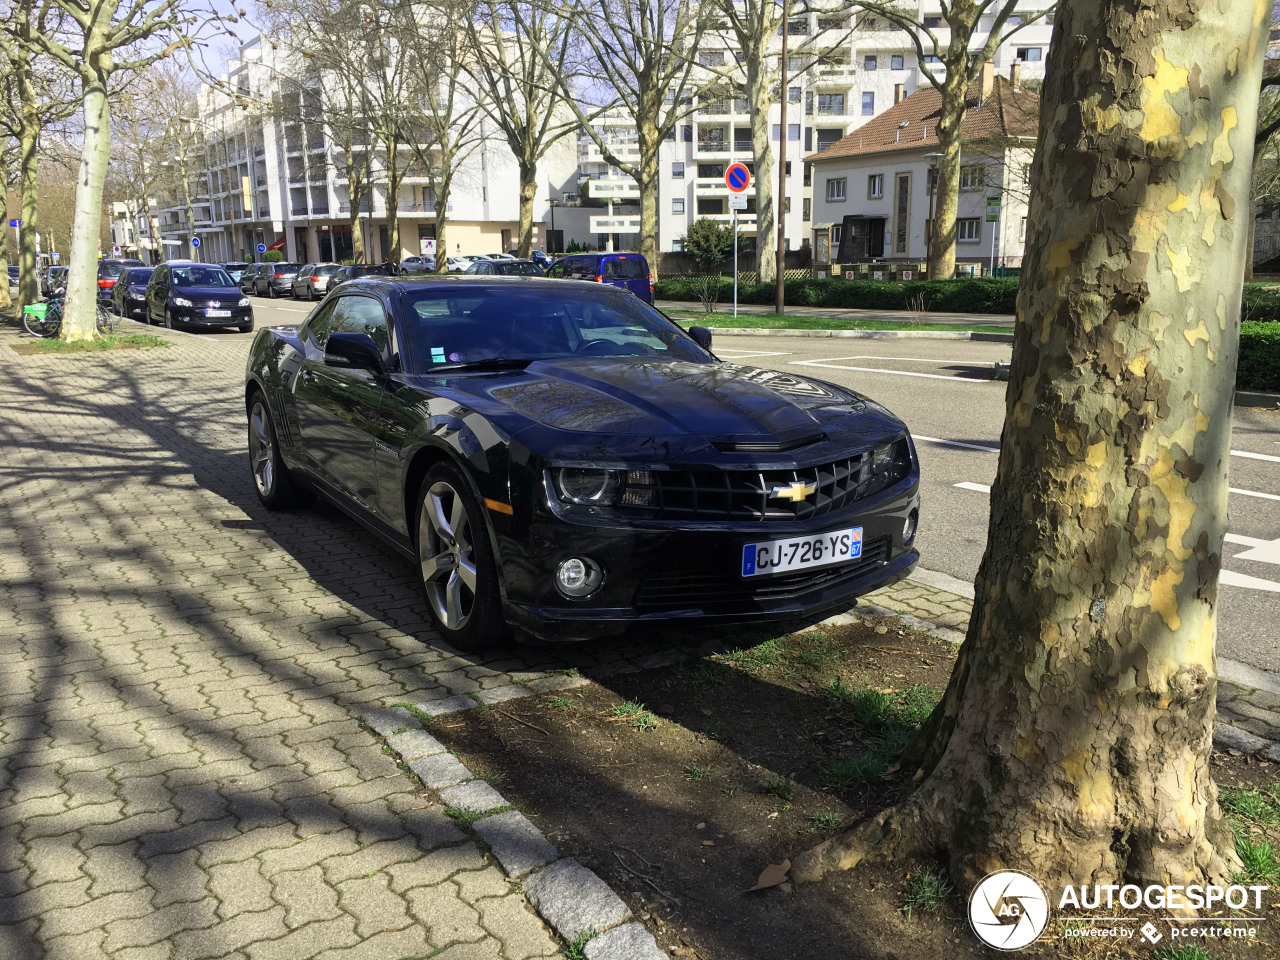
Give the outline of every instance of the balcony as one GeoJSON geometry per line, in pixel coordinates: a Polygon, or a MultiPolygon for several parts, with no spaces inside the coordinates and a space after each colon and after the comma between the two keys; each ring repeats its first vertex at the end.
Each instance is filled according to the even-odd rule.
{"type": "MultiPolygon", "coordinates": [[[[437,208],[437,204],[435,200],[419,202],[402,200],[397,202],[397,211],[403,213],[429,213],[435,215],[437,208]]],[[[454,206],[450,202],[446,207],[446,215],[452,215],[454,206]]],[[[350,205],[340,203],[340,207],[350,205]]],[[[362,212],[367,208],[362,205],[362,212]]]]}
{"type": "Polygon", "coordinates": [[[744,153],[749,155],[753,154],[754,149],[752,140],[749,139],[745,140],[735,140],[733,144],[733,149],[735,153],[744,153]]]}
{"type": "Polygon", "coordinates": [[[817,114],[820,116],[843,116],[847,114],[846,106],[842,98],[840,101],[826,104],[819,103],[817,107],[817,114]]]}
{"type": "Polygon", "coordinates": [[[697,155],[707,155],[722,156],[730,153],[730,145],[727,141],[714,140],[698,141],[696,152],[697,155]]]}
{"type": "Polygon", "coordinates": [[[291,216],[296,217],[304,217],[308,216],[307,206],[304,204],[295,204],[290,207],[291,216]]]}
{"type": "MultiPolygon", "coordinates": [[[[337,212],[343,214],[350,214],[352,205],[349,201],[340,201],[337,205],[337,212]]],[[[370,204],[368,200],[360,202],[358,212],[361,214],[366,214],[370,212],[370,204]]]]}
{"type": "Polygon", "coordinates": [[[730,191],[723,177],[700,177],[695,180],[695,194],[707,196],[727,196],[730,191]]]}

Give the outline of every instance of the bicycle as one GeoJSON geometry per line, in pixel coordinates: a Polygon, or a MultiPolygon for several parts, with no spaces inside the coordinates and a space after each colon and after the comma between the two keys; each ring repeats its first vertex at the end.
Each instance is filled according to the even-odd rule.
{"type": "MultiPolygon", "coordinates": [[[[23,311],[23,326],[29,334],[41,338],[55,338],[61,330],[65,300],[65,294],[52,296],[44,303],[26,305],[23,311]]],[[[110,333],[114,331],[115,317],[99,301],[96,305],[96,325],[99,333],[110,333]]]]}

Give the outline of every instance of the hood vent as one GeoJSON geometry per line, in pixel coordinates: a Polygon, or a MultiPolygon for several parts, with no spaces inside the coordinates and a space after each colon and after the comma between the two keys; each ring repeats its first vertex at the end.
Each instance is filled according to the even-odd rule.
{"type": "Polygon", "coordinates": [[[807,446],[825,439],[825,434],[820,432],[783,442],[753,442],[711,441],[714,448],[722,452],[759,453],[771,453],[784,452],[807,446]]]}

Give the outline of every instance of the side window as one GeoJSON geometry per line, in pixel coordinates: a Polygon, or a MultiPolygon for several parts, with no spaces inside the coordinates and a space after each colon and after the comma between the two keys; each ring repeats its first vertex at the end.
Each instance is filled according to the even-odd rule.
{"type": "Polygon", "coordinates": [[[302,335],[304,339],[309,338],[318,346],[323,349],[332,328],[333,317],[336,301],[331,301],[324,304],[305,321],[302,335]]]}
{"type": "Polygon", "coordinates": [[[565,276],[565,267],[563,263],[557,263],[548,269],[547,274],[548,278],[563,279],[565,276]]]}
{"type": "Polygon", "coordinates": [[[387,318],[382,306],[378,301],[369,297],[352,295],[338,298],[331,330],[349,333],[364,333],[370,336],[378,347],[385,360],[390,358],[390,336],[387,318]]]}

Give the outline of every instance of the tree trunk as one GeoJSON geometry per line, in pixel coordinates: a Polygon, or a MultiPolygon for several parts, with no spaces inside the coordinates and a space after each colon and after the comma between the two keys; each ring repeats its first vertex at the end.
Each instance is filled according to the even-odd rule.
{"type": "MultiPolygon", "coordinates": [[[[36,238],[39,227],[37,174],[38,168],[38,124],[33,125],[29,118],[24,121],[22,134],[20,138],[19,181],[21,196],[21,227],[18,234],[19,283],[18,288],[18,307],[19,313],[24,305],[37,302],[39,298],[37,277],[36,238]]],[[[23,113],[29,113],[25,103],[23,113]]]]}
{"type": "Polygon", "coordinates": [[[452,188],[452,174],[451,161],[442,155],[439,176],[433,185],[436,207],[435,214],[436,272],[442,274],[447,272],[448,247],[447,242],[447,211],[452,188]]]}
{"type": "Polygon", "coordinates": [[[955,276],[957,227],[961,159],[960,127],[966,114],[965,101],[968,84],[961,65],[959,75],[953,74],[942,94],[941,115],[937,125],[937,135],[939,142],[938,181],[935,197],[934,218],[931,224],[928,279],[949,279],[955,276]]]}
{"type": "Polygon", "coordinates": [[[640,252],[648,262],[652,276],[657,280],[658,270],[657,205],[657,192],[659,176],[659,151],[661,144],[656,128],[652,123],[638,124],[638,139],[639,153],[637,182],[640,190],[640,252]]]}
{"type": "Polygon", "coordinates": [[[769,138],[770,130],[769,115],[771,100],[768,78],[763,62],[755,66],[749,61],[747,65],[751,132],[755,171],[754,176],[756,216],[756,266],[758,283],[773,282],[776,278],[776,224],[774,210],[774,161],[769,138]]]}
{"type": "Polygon", "coordinates": [[[1153,7],[1145,0],[1066,0],[1057,15],[1045,84],[1027,246],[998,472],[992,491],[988,543],[977,581],[973,618],[944,699],[903,761],[917,789],[898,806],[797,858],[794,875],[803,881],[874,855],[947,851],[953,877],[966,886],[997,867],[1022,868],[1053,890],[1072,883],[1225,883],[1238,864],[1208,766],[1216,708],[1215,605],[1226,513],[1226,477],[1255,113],[1271,5],[1176,3],[1153,7]]]}
{"type": "Polygon", "coordinates": [[[1257,210],[1256,193],[1256,181],[1251,173],[1251,185],[1250,198],[1247,211],[1248,217],[1248,236],[1245,250],[1243,279],[1245,283],[1254,281],[1256,229],[1257,210]]]}
{"type": "Polygon", "coordinates": [[[102,214],[104,181],[110,158],[110,110],[105,81],[86,82],[83,97],[84,139],[78,173],[76,200],[68,262],[69,266],[65,313],[61,331],[63,339],[71,341],[96,339],[96,273],[102,214]]]}
{"type": "Polygon", "coordinates": [[[148,227],[152,241],[151,256],[151,260],[153,264],[158,263],[159,261],[157,248],[160,242],[160,235],[158,222],[153,214],[147,197],[144,197],[142,202],[145,210],[148,227]]]}
{"type": "Polygon", "coordinates": [[[538,185],[536,164],[523,160],[520,162],[519,205],[519,237],[517,253],[519,257],[528,259],[531,255],[533,248],[533,209],[538,185]]]}

